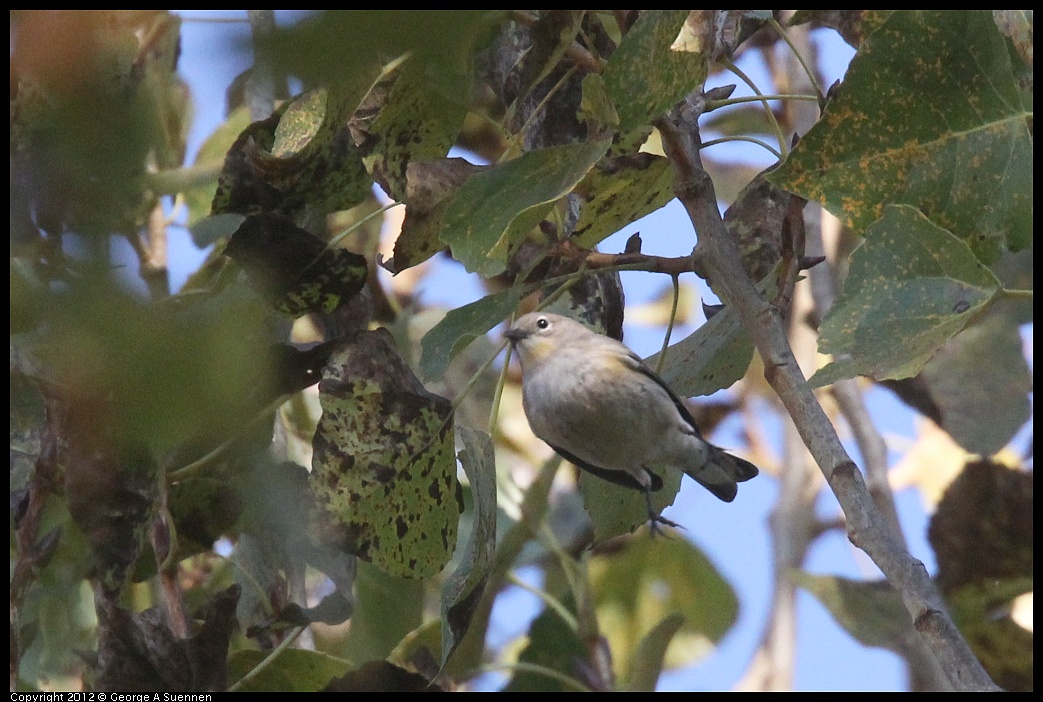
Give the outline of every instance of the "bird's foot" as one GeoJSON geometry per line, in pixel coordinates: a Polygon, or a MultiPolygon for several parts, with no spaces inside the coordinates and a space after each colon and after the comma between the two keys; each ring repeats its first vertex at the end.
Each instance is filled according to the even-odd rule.
{"type": "Polygon", "coordinates": [[[661,534],[665,537],[669,536],[658,526],[662,525],[678,529],[683,527],[675,522],[664,517],[657,513],[652,505],[651,490],[646,489],[645,493],[650,525],[650,533],[653,538],[661,534]]]}

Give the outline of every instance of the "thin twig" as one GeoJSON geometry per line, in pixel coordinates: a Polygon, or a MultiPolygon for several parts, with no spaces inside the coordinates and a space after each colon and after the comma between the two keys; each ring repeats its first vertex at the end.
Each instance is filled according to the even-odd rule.
{"type": "MultiPolygon", "coordinates": [[[[566,55],[573,64],[589,73],[601,73],[603,62],[574,40],[566,49],[566,55]]],[[[526,27],[532,27],[538,22],[538,18],[526,10],[513,10],[511,16],[514,21],[526,27]]]]}
{"type": "Polygon", "coordinates": [[[657,357],[657,362],[655,370],[657,374],[661,374],[665,360],[667,351],[675,323],[679,300],[680,289],[679,284],[679,276],[675,275],[672,278],[672,301],[671,310],[665,335],[664,336],[662,347],[657,357]]]}

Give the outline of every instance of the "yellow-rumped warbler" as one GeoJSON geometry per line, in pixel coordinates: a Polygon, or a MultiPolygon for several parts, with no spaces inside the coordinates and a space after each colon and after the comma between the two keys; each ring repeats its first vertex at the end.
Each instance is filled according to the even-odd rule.
{"type": "Polygon", "coordinates": [[[524,315],[504,334],[519,354],[523,373],[523,408],[533,432],[567,460],[601,478],[645,493],[651,522],[675,525],[655,513],[650,493],[662,487],[662,479],[648,468],[667,465],[686,473],[725,503],[735,499],[739,483],[758,475],[757,467],[705,441],[684,402],[635,353],[618,341],[592,331],[573,319],[554,314],[538,312],[524,315]]]}

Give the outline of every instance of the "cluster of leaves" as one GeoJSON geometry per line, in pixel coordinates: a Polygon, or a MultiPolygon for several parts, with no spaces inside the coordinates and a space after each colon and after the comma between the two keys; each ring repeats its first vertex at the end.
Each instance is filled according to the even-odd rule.
{"type": "MultiPolygon", "coordinates": [[[[511,689],[653,689],[663,665],[688,661],[726,633],[738,614],[735,595],[709,562],[687,541],[615,545],[583,561],[536,547],[556,464],[543,468],[511,519],[498,507],[496,454],[490,434],[460,423],[452,404],[419,382],[444,380],[469,344],[503,321],[532,293],[610,333],[619,333],[623,299],[615,270],[589,275],[583,260],[601,240],[673,198],[671,161],[648,147],[656,119],[701,86],[720,60],[733,57],[772,15],[760,11],[337,12],[318,16],[257,42],[271,77],[292,73],[307,89],[253,123],[238,106],[200,152],[222,162],[217,179],[170,188],[183,193],[195,241],[215,250],[181,295],[144,302],[112,279],[105,258],[110,234],[140,244],[167,181],[149,173],[182,165],[185,92],[175,74],[179,20],[167,13],[28,14],[19,18],[13,61],[18,87],[12,98],[12,262],[12,472],[13,501],[12,658],[24,683],[75,672],[67,647],[94,648],[87,680],[98,689],[276,689],[418,688],[471,676],[482,660],[492,601],[520,562],[543,563],[553,606],[535,621],[511,689]],[[333,212],[370,212],[374,181],[407,212],[389,269],[404,272],[443,251],[502,290],[449,312],[422,337],[417,361],[406,336],[409,312],[384,304],[372,246],[348,252],[326,227],[333,212]],[[270,445],[274,407],[317,382],[322,414],[317,421],[277,413],[277,446],[289,434],[305,434],[306,459],[270,445]],[[95,586],[97,624],[61,646],[47,640],[46,607],[83,618],[83,580],[95,586]],[[307,623],[338,625],[351,618],[348,642],[320,634],[319,651],[283,650],[307,623]],[[308,315],[333,332],[307,350],[288,344],[288,322],[308,315]],[[307,565],[326,574],[334,591],[309,609],[299,595],[307,565]],[[147,577],[163,586],[161,603],[137,615],[126,603],[147,577]],[[235,570],[209,552],[221,535],[236,539],[235,570]],[[62,242],[70,231],[85,239],[86,264],[66,257],[62,242]],[[478,167],[446,155],[461,144],[493,163],[478,167]],[[440,587],[440,617],[424,616],[425,592],[440,587]],[[420,680],[400,668],[348,663],[384,658],[425,674],[420,680]],[[59,62],[49,37],[67,36],[73,51],[59,62]],[[178,578],[197,582],[182,598],[178,578]],[[468,480],[457,483],[457,458],[468,480]]],[[[1008,301],[1010,258],[1031,244],[1031,68],[1027,89],[1016,48],[987,13],[915,13],[861,17],[864,36],[846,81],[831,94],[822,118],[776,171],[746,187],[726,218],[765,294],[784,294],[800,236],[803,200],[819,201],[866,240],[853,256],[839,302],[822,324],[822,350],[843,356],[815,377],[822,384],[862,374],[881,380],[918,377],[946,429],[972,451],[998,450],[1027,418],[1027,370],[1020,355],[991,376],[962,370],[986,343],[1012,346],[1029,310],[1008,301]],[[1010,388],[1002,422],[978,423],[990,381],[1010,388]],[[952,388],[954,376],[983,386],[952,388]]],[[[667,352],[663,375],[686,397],[728,387],[748,370],[753,345],[727,308],[667,352]]],[[[630,532],[645,519],[643,496],[599,481],[582,482],[593,527],[565,543],[581,547],[630,532]]],[[[672,503],[680,476],[655,496],[659,507],[672,503]]],[[[639,249],[618,264],[647,265],[639,249]]]]}

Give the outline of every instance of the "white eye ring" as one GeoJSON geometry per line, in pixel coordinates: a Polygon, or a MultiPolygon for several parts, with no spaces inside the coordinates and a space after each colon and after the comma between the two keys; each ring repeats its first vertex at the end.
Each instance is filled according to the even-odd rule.
{"type": "Polygon", "coordinates": [[[543,317],[542,317],[537,320],[536,324],[537,328],[542,329],[547,329],[550,325],[549,320],[543,317]]]}

